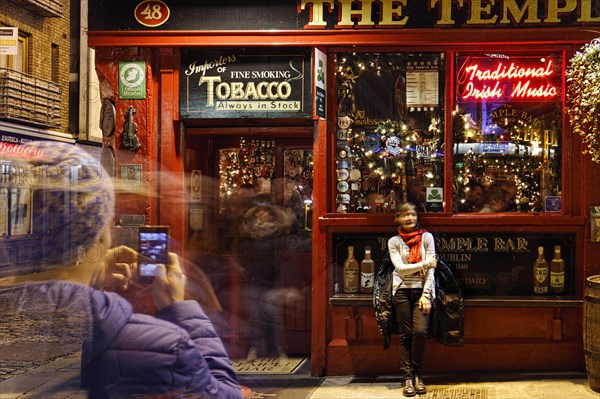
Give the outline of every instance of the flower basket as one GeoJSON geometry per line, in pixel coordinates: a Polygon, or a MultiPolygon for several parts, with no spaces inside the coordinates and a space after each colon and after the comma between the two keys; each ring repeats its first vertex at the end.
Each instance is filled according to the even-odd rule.
{"type": "Polygon", "coordinates": [[[600,36],[587,44],[571,58],[566,71],[566,88],[567,110],[574,133],[580,134],[586,147],[585,153],[590,155],[592,161],[600,163],[600,36]]]}

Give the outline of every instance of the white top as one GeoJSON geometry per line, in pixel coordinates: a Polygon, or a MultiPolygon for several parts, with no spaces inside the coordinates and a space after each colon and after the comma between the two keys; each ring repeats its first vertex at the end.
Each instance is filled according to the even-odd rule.
{"type": "Polygon", "coordinates": [[[432,299],[434,294],[434,275],[435,269],[431,268],[425,273],[424,265],[426,261],[435,257],[435,245],[433,235],[428,232],[422,234],[421,249],[421,257],[422,261],[415,263],[409,263],[409,248],[399,235],[391,237],[388,241],[388,248],[391,260],[394,266],[392,294],[394,294],[400,288],[423,288],[423,293],[427,298],[432,299]]]}

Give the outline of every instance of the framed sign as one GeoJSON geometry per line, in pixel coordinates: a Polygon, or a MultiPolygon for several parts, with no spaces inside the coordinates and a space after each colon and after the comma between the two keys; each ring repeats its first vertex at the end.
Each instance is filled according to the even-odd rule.
{"type": "Polygon", "coordinates": [[[307,118],[311,116],[312,109],[311,96],[311,54],[305,49],[292,49],[275,51],[271,49],[261,52],[255,49],[235,49],[211,52],[194,49],[183,49],[181,53],[180,94],[180,114],[182,118],[307,118]]]}

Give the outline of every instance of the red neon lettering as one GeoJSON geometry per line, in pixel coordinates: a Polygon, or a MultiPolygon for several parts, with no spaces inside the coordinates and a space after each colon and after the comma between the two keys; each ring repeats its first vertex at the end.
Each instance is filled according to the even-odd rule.
{"type": "Polygon", "coordinates": [[[511,96],[514,98],[530,98],[534,97],[536,98],[543,97],[547,98],[549,97],[553,97],[557,95],[557,91],[556,87],[550,84],[530,88],[530,81],[524,82],[518,82],[512,92],[511,96]]]}
{"type": "Polygon", "coordinates": [[[475,88],[473,82],[469,82],[465,87],[466,93],[462,95],[462,99],[478,99],[499,98],[503,98],[503,92],[500,86],[500,82],[496,82],[494,88],[484,85],[481,89],[475,88]]]}
{"type": "Polygon", "coordinates": [[[465,70],[469,75],[468,80],[499,80],[508,79],[531,78],[540,78],[552,75],[552,61],[548,60],[545,67],[533,68],[527,68],[521,67],[512,63],[508,66],[502,63],[499,63],[496,68],[486,69],[480,69],[479,63],[468,66],[465,70]]]}

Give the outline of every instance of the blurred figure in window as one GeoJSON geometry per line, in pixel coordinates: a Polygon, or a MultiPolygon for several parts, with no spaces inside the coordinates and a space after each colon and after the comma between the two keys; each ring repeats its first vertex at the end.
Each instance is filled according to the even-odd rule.
{"type": "Polygon", "coordinates": [[[485,195],[485,204],[479,212],[482,213],[487,213],[504,212],[508,208],[509,204],[509,193],[497,185],[492,185],[486,190],[485,195]]]}
{"type": "Polygon", "coordinates": [[[462,203],[460,203],[457,209],[457,212],[479,212],[483,208],[485,199],[484,196],[484,186],[476,180],[470,180],[466,187],[466,197],[462,203]]]}
{"type": "Polygon", "coordinates": [[[496,183],[498,187],[499,187],[506,191],[508,195],[507,198],[507,202],[504,209],[501,210],[507,212],[518,211],[516,201],[518,190],[517,185],[511,180],[501,180],[496,183]]]}

